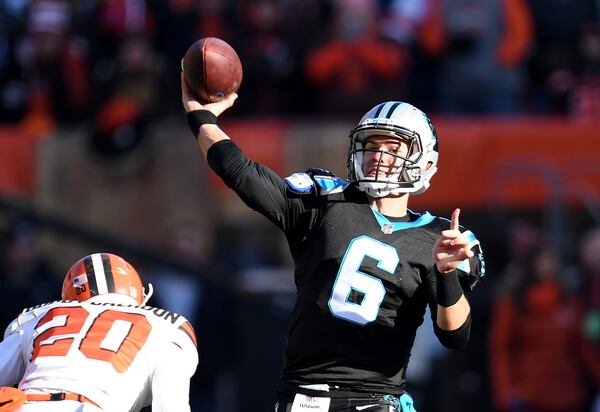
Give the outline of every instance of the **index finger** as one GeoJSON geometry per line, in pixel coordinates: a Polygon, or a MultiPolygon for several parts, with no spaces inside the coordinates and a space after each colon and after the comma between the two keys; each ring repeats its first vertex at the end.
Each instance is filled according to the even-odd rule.
{"type": "Polygon", "coordinates": [[[453,211],[452,215],[451,220],[450,230],[459,230],[459,220],[460,210],[461,209],[457,208],[453,211]]]}

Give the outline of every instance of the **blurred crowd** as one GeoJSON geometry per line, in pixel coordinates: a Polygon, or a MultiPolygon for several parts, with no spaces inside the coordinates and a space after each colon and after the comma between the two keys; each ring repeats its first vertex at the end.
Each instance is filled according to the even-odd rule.
{"type": "Polygon", "coordinates": [[[427,112],[470,114],[553,114],[579,116],[597,116],[600,93],[600,20],[597,0],[126,0],[0,0],[0,121],[23,122],[41,134],[58,124],[97,120],[105,131],[115,122],[141,117],[161,115],[179,110],[178,74],[182,55],[195,40],[209,35],[225,39],[238,51],[244,68],[244,79],[234,116],[262,115],[275,116],[313,115],[352,116],[380,101],[389,99],[408,100],[427,112]],[[114,107],[127,104],[128,110],[116,119],[114,107]]]}

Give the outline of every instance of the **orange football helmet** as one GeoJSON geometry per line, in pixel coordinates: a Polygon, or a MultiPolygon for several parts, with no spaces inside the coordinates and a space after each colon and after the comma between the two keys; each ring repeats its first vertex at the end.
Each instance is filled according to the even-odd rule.
{"type": "Polygon", "coordinates": [[[151,284],[149,294],[145,293],[140,276],[134,268],[125,260],[119,256],[108,253],[96,253],[84,257],[72,265],[64,279],[62,287],[62,299],[84,301],[94,296],[113,293],[126,295],[135,299],[138,304],[144,305],[150,297],[152,292],[151,284]]]}

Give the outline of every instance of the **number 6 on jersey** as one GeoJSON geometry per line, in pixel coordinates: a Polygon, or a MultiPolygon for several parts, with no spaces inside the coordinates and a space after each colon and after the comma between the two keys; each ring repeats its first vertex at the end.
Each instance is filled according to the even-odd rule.
{"type": "Polygon", "coordinates": [[[362,325],[372,322],[377,318],[379,308],[384,298],[386,291],[381,280],[359,270],[365,256],[369,256],[379,262],[377,267],[393,275],[399,262],[399,257],[395,248],[366,236],[362,236],[352,240],[344,256],[334,284],[331,297],[328,302],[330,310],[334,316],[362,325]],[[362,300],[358,303],[353,303],[349,299],[353,291],[362,294],[362,300]]]}

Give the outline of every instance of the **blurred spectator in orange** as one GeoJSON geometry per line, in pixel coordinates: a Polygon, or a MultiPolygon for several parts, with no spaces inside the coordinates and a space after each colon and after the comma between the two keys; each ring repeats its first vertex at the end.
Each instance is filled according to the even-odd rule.
{"type": "Polygon", "coordinates": [[[114,98],[128,98],[141,108],[145,115],[152,116],[165,106],[160,94],[165,72],[165,66],[163,58],[156,50],[148,37],[138,34],[129,34],[121,39],[110,68],[105,74],[105,79],[97,82],[97,98],[100,109],[108,102],[114,98]]]}
{"type": "MultiPolygon", "coordinates": [[[[154,48],[153,42],[156,29],[155,11],[148,0],[97,0],[89,22],[88,36],[90,40],[91,58],[96,96],[96,110],[120,87],[124,77],[128,78],[127,82],[138,82],[135,77],[140,76],[140,82],[144,82],[148,74],[162,69],[159,60],[152,60],[154,48]],[[115,87],[115,82],[120,84],[115,87]]],[[[159,84],[150,86],[150,90],[156,90],[159,84]]]]}
{"type": "Polygon", "coordinates": [[[27,31],[19,47],[18,56],[24,78],[28,85],[27,97],[28,101],[27,115],[23,120],[25,128],[36,136],[45,136],[51,131],[56,123],[66,123],[82,121],[91,105],[90,77],[87,58],[87,52],[82,41],[72,35],[71,3],[60,0],[38,0],[31,3],[27,31]]]}
{"type": "Polygon", "coordinates": [[[406,63],[406,51],[402,45],[381,35],[380,30],[379,9],[376,2],[368,0],[336,0],[334,4],[330,39],[307,54],[306,67],[307,80],[314,85],[316,90],[314,100],[319,113],[341,115],[361,110],[360,108],[386,100],[396,100],[402,96],[400,84],[406,63]]]}
{"type": "Polygon", "coordinates": [[[147,113],[131,98],[117,95],[109,100],[101,107],[93,122],[93,129],[90,142],[94,152],[109,158],[119,156],[130,152],[137,148],[145,137],[148,119],[147,113]]]}
{"type": "Polygon", "coordinates": [[[493,305],[489,339],[490,351],[490,366],[492,393],[495,410],[505,412],[582,412],[590,410],[593,394],[591,387],[600,388],[600,360],[595,349],[582,333],[582,302],[562,285],[559,276],[561,269],[551,248],[540,242],[539,246],[529,252],[522,270],[512,271],[504,278],[497,297],[493,305]]]}
{"type": "Polygon", "coordinates": [[[598,1],[592,0],[563,0],[559,1],[533,0],[528,0],[534,21],[535,33],[535,46],[528,62],[531,110],[538,113],[566,114],[570,112],[569,101],[571,96],[577,88],[580,76],[589,68],[589,62],[585,60],[590,57],[596,60],[597,66],[599,53],[597,42],[599,19],[598,1]]]}
{"type": "Polygon", "coordinates": [[[422,46],[428,53],[438,56],[440,66],[439,71],[439,94],[437,98],[437,108],[443,111],[458,113],[514,113],[519,109],[520,99],[525,80],[524,63],[533,40],[532,18],[526,0],[432,0],[419,37],[422,46]]]}

